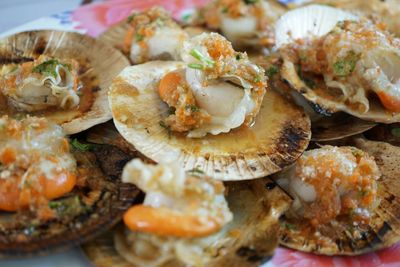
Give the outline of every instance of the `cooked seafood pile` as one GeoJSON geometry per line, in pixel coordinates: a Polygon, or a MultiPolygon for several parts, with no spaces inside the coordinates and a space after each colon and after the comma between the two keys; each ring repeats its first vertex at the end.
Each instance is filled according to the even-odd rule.
{"type": "Polygon", "coordinates": [[[78,95],[80,86],[77,72],[78,68],[78,64],[74,59],[67,62],[61,62],[57,59],[40,56],[37,60],[21,64],[14,67],[9,72],[5,74],[2,80],[2,92],[17,109],[29,111],[27,112],[41,110],[51,107],[59,107],[63,109],[72,109],[79,105],[80,99],[78,95]]]}
{"type": "Polygon", "coordinates": [[[71,191],[76,184],[77,177],[76,161],[70,151],[69,143],[65,137],[60,126],[53,124],[42,118],[30,117],[20,121],[4,116],[0,119],[0,129],[1,145],[0,156],[1,164],[0,209],[6,211],[16,211],[20,209],[27,208],[37,212],[39,219],[48,220],[56,216],[50,208],[48,204],[49,200],[61,197],[71,191]]]}
{"type": "Polygon", "coordinates": [[[0,41],[0,55],[7,59],[0,69],[0,208],[0,234],[12,243],[0,243],[0,254],[9,255],[38,252],[49,247],[60,234],[75,233],[74,225],[82,230],[68,239],[69,243],[81,243],[88,238],[108,230],[104,235],[82,246],[95,266],[257,266],[270,257],[278,244],[299,250],[327,255],[354,255],[388,247],[399,241],[399,195],[396,191],[400,170],[397,165],[399,157],[400,84],[400,40],[379,16],[372,16],[378,9],[359,8],[338,2],[344,9],[310,3],[291,10],[276,1],[215,0],[200,8],[185,23],[174,20],[161,6],[135,12],[103,34],[100,42],[79,34],[44,31],[17,34],[0,41]],[[21,218],[35,225],[31,233],[21,218]]]}

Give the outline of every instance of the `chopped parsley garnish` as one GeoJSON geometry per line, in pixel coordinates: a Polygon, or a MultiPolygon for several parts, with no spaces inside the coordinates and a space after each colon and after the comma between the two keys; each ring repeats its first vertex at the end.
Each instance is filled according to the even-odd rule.
{"type": "Polygon", "coordinates": [[[59,65],[61,65],[65,67],[70,70],[71,68],[71,66],[67,64],[61,64],[58,60],[54,59],[50,59],[52,60],[48,60],[34,67],[32,70],[35,73],[40,73],[44,75],[50,75],[54,77],[57,77],[56,67],[59,65]]]}
{"type": "Polygon", "coordinates": [[[393,128],[392,130],[391,128],[391,133],[393,136],[398,137],[400,138],[400,128],[393,128]]]}
{"type": "Polygon", "coordinates": [[[142,41],[144,38],[145,37],[141,34],[137,33],[135,33],[135,40],[138,42],[142,41]]]}
{"type": "Polygon", "coordinates": [[[229,8],[225,6],[225,7],[222,8],[221,12],[224,13],[228,13],[229,8]]]}
{"type": "Polygon", "coordinates": [[[338,76],[344,77],[349,75],[354,71],[355,67],[356,64],[359,59],[359,55],[357,54],[353,51],[349,51],[346,55],[346,56],[341,58],[337,61],[334,63],[333,68],[334,74],[338,76]]]}
{"type": "Polygon", "coordinates": [[[9,72],[10,73],[12,73],[18,70],[19,68],[19,66],[17,65],[13,67],[9,72]]]}
{"type": "Polygon", "coordinates": [[[256,76],[254,79],[254,82],[259,83],[257,82],[261,82],[261,77],[260,76],[256,76]]]}
{"type": "Polygon", "coordinates": [[[193,175],[203,175],[205,174],[204,171],[203,171],[197,167],[196,167],[192,169],[187,171],[189,173],[193,175]]]}
{"type": "Polygon", "coordinates": [[[193,49],[190,51],[190,55],[192,56],[203,63],[205,65],[208,67],[214,67],[215,63],[215,61],[210,58],[209,57],[204,55],[199,51],[197,49],[193,49]]]}
{"type": "Polygon", "coordinates": [[[254,4],[258,2],[258,0],[244,0],[245,4],[250,5],[250,4],[254,4]]]}
{"type": "Polygon", "coordinates": [[[75,138],[71,141],[71,145],[76,149],[82,152],[84,152],[89,151],[94,149],[94,145],[90,144],[85,144],[81,143],[75,138]]]}
{"type": "Polygon", "coordinates": [[[189,63],[188,66],[189,68],[202,70],[204,67],[202,64],[194,63],[189,63]]]}
{"type": "Polygon", "coordinates": [[[58,200],[52,201],[49,202],[49,207],[57,212],[58,215],[63,216],[75,216],[83,212],[86,212],[90,210],[90,208],[85,206],[80,200],[79,196],[72,196],[74,197],[70,197],[58,200]]]}
{"type": "Polygon", "coordinates": [[[198,112],[200,111],[199,107],[198,107],[195,105],[187,105],[186,104],[185,109],[192,112],[198,112]]]}
{"type": "Polygon", "coordinates": [[[296,230],[297,229],[296,225],[290,223],[286,223],[284,224],[285,228],[287,228],[289,230],[296,230]]]}
{"type": "Polygon", "coordinates": [[[236,60],[240,60],[242,58],[240,53],[239,52],[236,56],[236,60]]]}
{"type": "Polygon", "coordinates": [[[279,68],[277,66],[273,65],[266,70],[266,74],[269,78],[273,78],[273,76],[279,72],[279,68]]]}

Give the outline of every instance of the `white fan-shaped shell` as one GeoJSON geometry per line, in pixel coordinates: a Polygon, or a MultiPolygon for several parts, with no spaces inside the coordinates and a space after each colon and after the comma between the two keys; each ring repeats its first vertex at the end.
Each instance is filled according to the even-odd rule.
{"type": "Polygon", "coordinates": [[[333,29],[338,22],[346,20],[358,20],[358,17],[350,13],[332,7],[321,5],[310,5],[301,8],[295,9],[286,13],[277,21],[275,30],[276,46],[278,48],[297,39],[312,36],[321,36],[326,34],[333,29]]]}
{"type": "Polygon", "coordinates": [[[241,180],[262,177],[275,172],[297,159],[307,146],[310,135],[310,123],[308,117],[292,103],[286,101],[276,93],[271,91],[265,95],[261,109],[252,128],[237,129],[225,134],[213,135],[193,139],[181,134],[171,133],[159,124],[168,113],[168,107],[160,98],[157,92],[157,86],[160,80],[166,73],[186,67],[183,62],[156,61],[125,68],[114,80],[109,92],[109,101],[115,125],[121,135],[139,151],[149,158],[157,162],[161,162],[167,160],[180,162],[187,171],[197,167],[210,177],[221,180],[241,180]]]}

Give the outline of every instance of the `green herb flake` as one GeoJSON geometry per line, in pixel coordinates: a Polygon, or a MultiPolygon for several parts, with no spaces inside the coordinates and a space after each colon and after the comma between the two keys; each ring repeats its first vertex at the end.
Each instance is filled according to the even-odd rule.
{"type": "Polygon", "coordinates": [[[391,133],[393,136],[398,137],[400,138],[400,128],[393,128],[392,130],[391,128],[391,133]]]}
{"type": "Polygon", "coordinates": [[[204,68],[205,67],[201,64],[195,63],[189,63],[188,66],[189,68],[203,70],[204,68]]]}
{"type": "Polygon", "coordinates": [[[199,112],[200,110],[200,108],[195,105],[187,105],[186,104],[185,109],[192,112],[199,112]]]}
{"type": "Polygon", "coordinates": [[[236,56],[236,60],[238,60],[238,61],[242,59],[241,55],[239,52],[236,56]]]}
{"type": "Polygon", "coordinates": [[[266,74],[269,78],[273,78],[273,76],[279,72],[279,68],[277,66],[273,65],[266,70],[266,74]]]}
{"type": "Polygon", "coordinates": [[[13,73],[17,71],[19,68],[19,66],[17,65],[13,67],[9,72],[9,73],[13,73]]]}
{"type": "Polygon", "coordinates": [[[48,205],[51,209],[56,211],[59,216],[69,216],[74,217],[84,212],[86,212],[90,211],[90,208],[85,206],[80,200],[79,196],[73,196],[71,197],[70,197],[58,200],[50,201],[48,205]]]}
{"type": "Polygon", "coordinates": [[[258,2],[258,0],[244,0],[245,4],[249,5],[254,4],[258,2]]]}
{"type": "Polygon", "coordinates": [[[196,49],[192,49],[190,52],[191,57],[192,56],[203,63],[204,64],[209,67],[213,67],[215,65],[215,61],[210,58],[209,57],[202,54],[201,52],[196,49]]]}
{"type": "Polygon", "coordinates": [[[257,83],[261,82],[261,77],[260,76],[256,76],[254,79],[254,82],[257,83]]]}
{"type": "MultiPolygon", "coordinates": [[[[54,77],[57,77],[56,67],[59,65],[61,65],[58,60],[52,59],[50,60],[48,60],[34,67],[32,70],[35,73],[39,73],[45,75],[50,75],[54,77]]],[[[66,63],[64,66],[66,66],[67,67],[66,63]]],[[[70,66],[68,67],[69,69],[70,67],[70,66]]]]}
{"type": "Polygon", "coordinates": [[[226,6],[222,8],[221,11],[223,13],[228,13],[229,9],[227,6],[226,6]]]}
{"type": "Polygon", "coordinates": [[[90,144],[85,144],[81,143],[75,138],[71,141],[71,145],[76,149],[82,152],[86,152],[94,149],[94,145],[90,144]]]}
{"type": "Polygon", "coordinates": [[[142,41],[144,38],[145,37],[141,34],[137,33],[135,33],[135,40],[138,42],[142,41]]]}
{"type": "Polygon", "coordinates": [[[335,62],[333,66],[333,70],[334,74],[338,76],[343,77],[350,75],[354,70],[356,64],[359,59],[359,55],[357,54],[353,51],[349,51],[346,55],[345,57],[341,58],[337,61],[335,62]]]}
{"type": "Polygon", "coordinates": [[[196,167],[192,169],[187,171],[189,173],[193,175],[203,175],[205,174],[204,171],[203,171],[197,167],[196,167]]]}
{"type": "Polygon", "coordinates": [[[293,224],[289,223],[286,222],[284,225],[285,228],[289,230],[297,230],[297,226],[293,224]]]}

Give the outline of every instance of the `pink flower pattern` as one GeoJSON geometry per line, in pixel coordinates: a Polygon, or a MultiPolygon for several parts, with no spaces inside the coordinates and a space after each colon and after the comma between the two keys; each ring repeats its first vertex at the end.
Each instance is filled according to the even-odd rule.
{"type": "Polygon", "coordinates": [[[86,29],[88,34],[95,37],[97,36],[114,24],[118,23],[131,14],[133,10],[139,11],[150,7],[156,5],[162,6],[171,12],[175,18],[179,19],[184,11],[203,5],[208,1],[200,0],[171,0],[167,1],[159,0],[111,0],[104,2],[83,6],[73,12],[72,19],[80,23],[79,28],[86,29]]]}
{"type": "MultiPolygon", "coordinates": [[[[171,0],[167,1],[159,0],[111,0],[105,2],[84,6],[73,12],[72,19],[80,23],[79,27],[86,29],[88,34],[95,37],[100,34],[114,24],[118,23],[131,14],[132,10],[140,11],[155,5],[159,5],[169,10],[175,18],[179,19],[186,10],[203,5],[209,1],[201,0],[171,0]]],[[[400,243],[381,251],[358,256],[349,257],[341,256],[330,257],[326,256],[320,256],[301,252],[285,248],[278,248],[275,255],[272,260],[273,266],[288,267],[340,267],[371,267],[375,266],[390,267],[400,266],[400,243]]]]}

